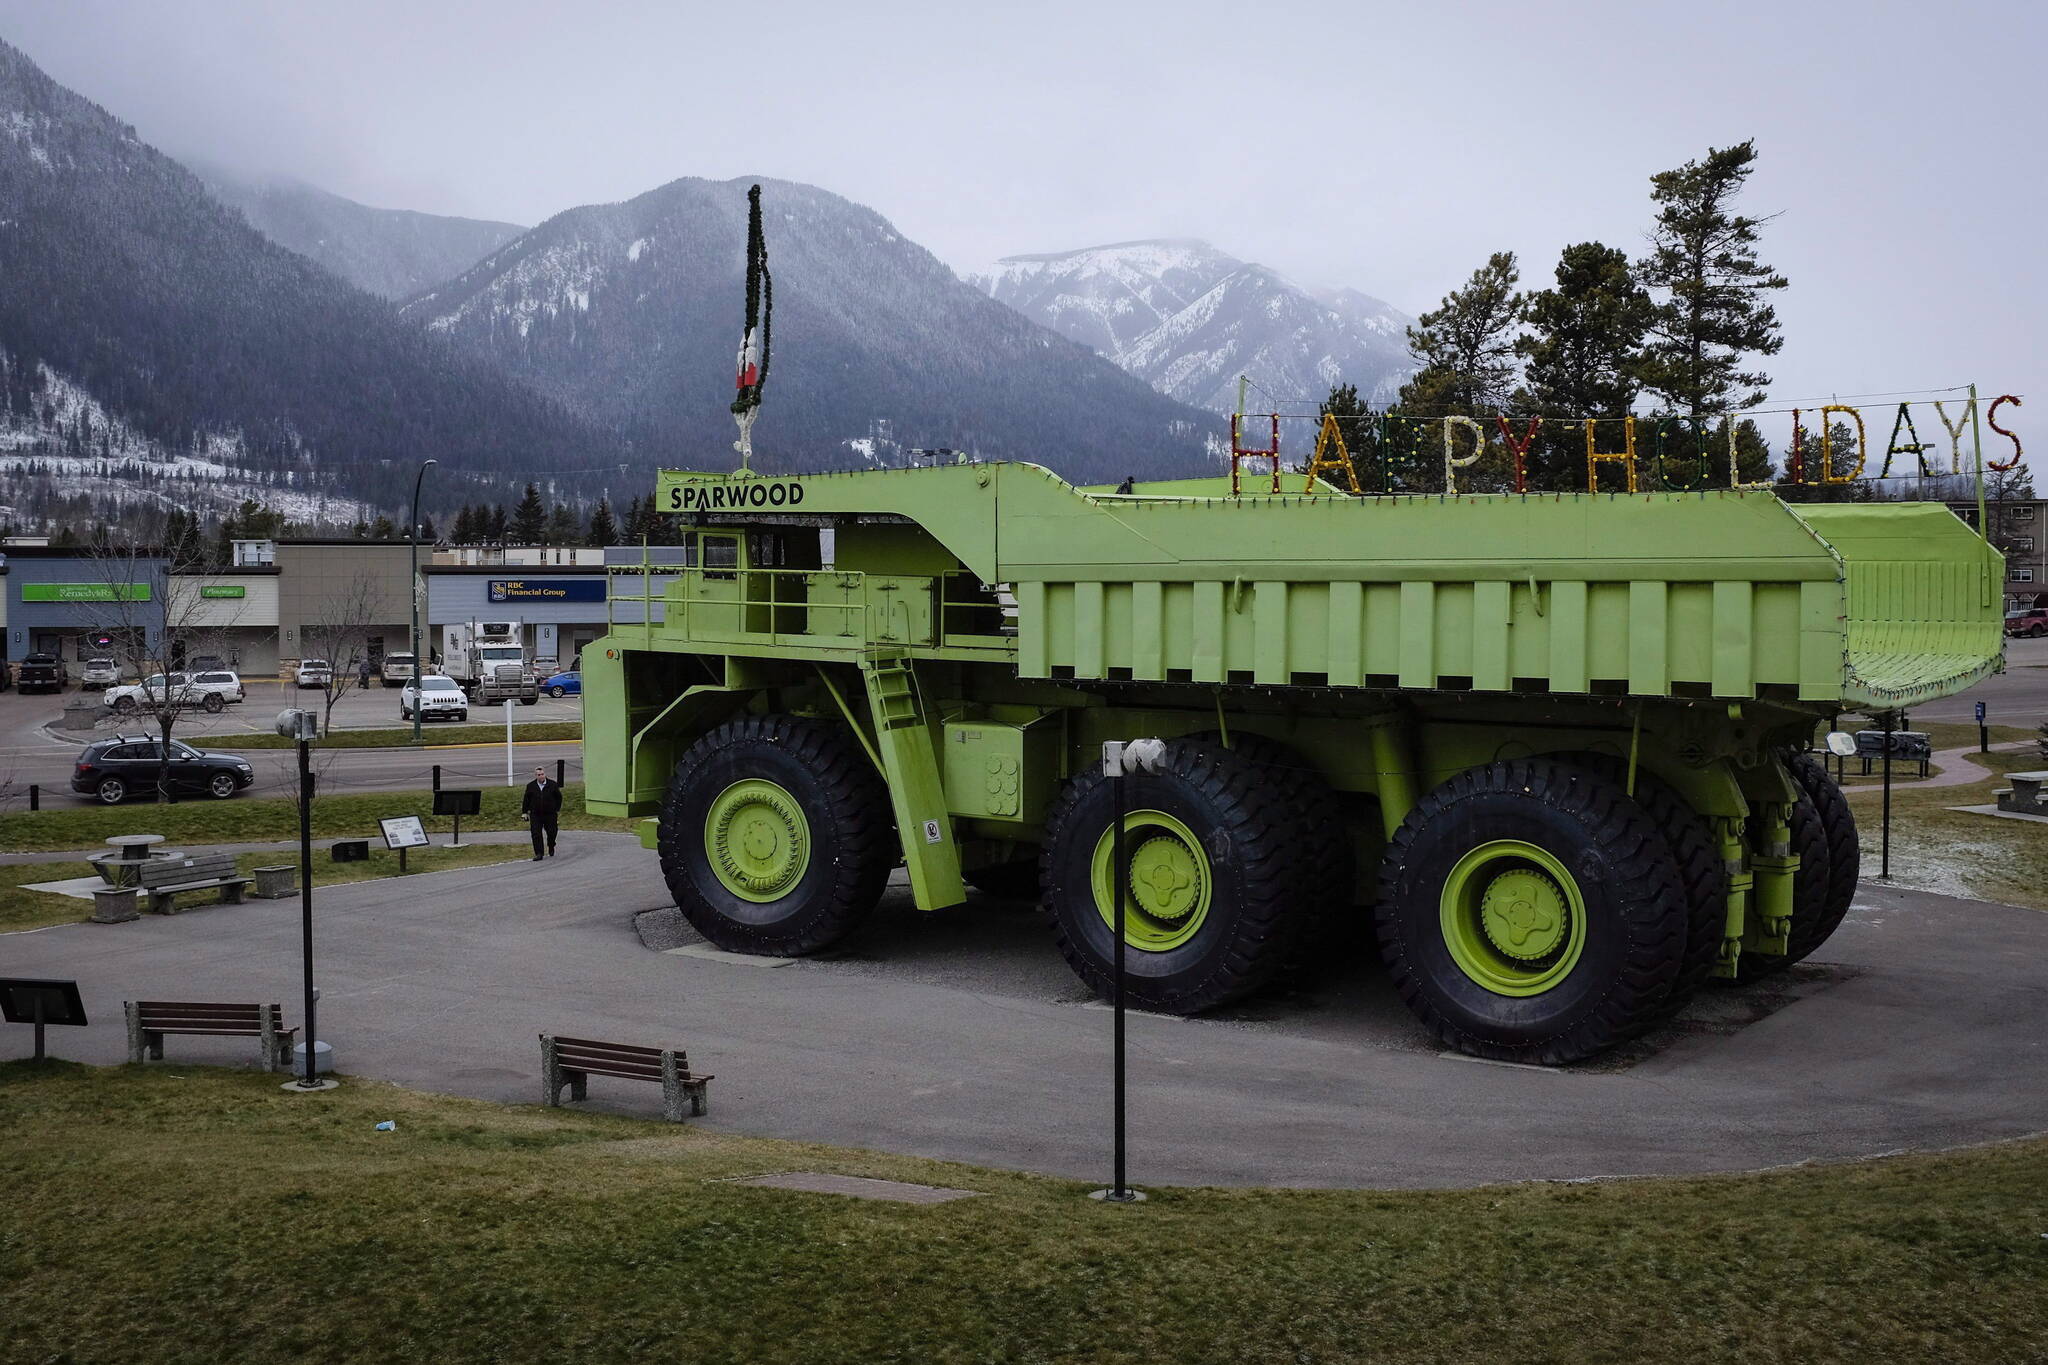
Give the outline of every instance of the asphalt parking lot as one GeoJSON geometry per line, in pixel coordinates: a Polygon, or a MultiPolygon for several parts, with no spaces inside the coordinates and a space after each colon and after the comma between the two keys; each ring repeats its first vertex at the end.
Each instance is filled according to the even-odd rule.
{"type": "MultiPolygon", "coordinates": [[[[1867,885],[1845,925],[1811,964],[1773,986],[1709,992],[1672,1026],[1623,1055],[1553,1071],[1446,1058],[1414,1024],[1363,952],[1215,1019],[1131,1019],[1132,1171],[1139,1183],[1413,1187],[1743,1169],[1954,1145],[2048,1131],[2048,994],[2040,987],[2048,914],[1867,885]]],[[[702,949],[670,910],[654,858],[623,835],[565,834],[562,858],[327,889],[317,895],[322,1030],[348,1072],[411,1086],[516,1103],[539,1098],[538,1032],[687,1047],[697,1067],[715,1073],[709,1129],[868,1147],[1088,1178],[1107,1174],[1110,1014],[1080,989],[1029,908],[984,900],[929,916],[913,909],[899,880],[872,921],[830,958],[771,966],[702,949]]],[[[80,979],[94,1026],[52,1034],[58,1055],[102,1063],[122,1060],[121,1000],[146,997],[279,1000],[300,1017],[297,902],[213,908],[115,926],[75,924],[0,939],[13,972],[80,979]]],[[[598,1106],[644,1114],[659,1111],[650,1086],[593,1083],[598,1106]]],[[[172,1061],[243,1063],[240,1044],[173,1039],[172,1061]]],[[[28,1030],[0,1028],[0,1056],[26,1055],[28,1030]]]]}

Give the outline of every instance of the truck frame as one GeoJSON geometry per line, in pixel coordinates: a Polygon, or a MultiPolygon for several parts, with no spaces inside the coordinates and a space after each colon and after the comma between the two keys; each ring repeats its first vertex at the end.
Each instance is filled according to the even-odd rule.
{"type": "Polygon", "coordinates": [[[1099,757],[1105,740],[1167,740],[1158,769],[1131,780],[1128,972],[1134,1004],[1188,1014],[1235,1001],[1303,960],[1376,947],[1405,1003],[1447,1045],[1480,1056],[1549,1063],[1581,1059],[1668,1018],[1708,979],[1749,980],[1798,962],[1838,926],[1857,884],[1857,834],[1846,802],[1807,747],[1841,710],[1888,711],[1958,691],[2002,665],[2000,558],[1940,504],[1789,504],[1759,489],[1623,494],[1367,496],[1239,491],[1228,477],[1081,489],[1030,463],[964,464],[792,477],[664,471],[657,504],[682,522],[685,564],[614,568],[611,599],[641,601],[645,622],[618,626],[583,652],[586,800],[593,813],[638,817],[682,912],[715,945],[756,954],[809,954],[853,930],[901,864],[917,907],[932,911],[984,893],[1038,899],[1059,949],[1084,982],[1106,991],[1114,953],[1111,799],[1099,757]]]}

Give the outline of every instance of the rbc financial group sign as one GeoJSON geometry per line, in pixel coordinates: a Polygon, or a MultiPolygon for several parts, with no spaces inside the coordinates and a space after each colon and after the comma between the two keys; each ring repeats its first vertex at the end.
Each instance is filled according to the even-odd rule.
{"type": "Polygon", "coordinates": [[[488,584],[488,601],[493,604],[516,604],[601,603],[606,600],[606,583],[602,577],[593,576],[586,578],[553,578],[491,579],[488,584]]]}

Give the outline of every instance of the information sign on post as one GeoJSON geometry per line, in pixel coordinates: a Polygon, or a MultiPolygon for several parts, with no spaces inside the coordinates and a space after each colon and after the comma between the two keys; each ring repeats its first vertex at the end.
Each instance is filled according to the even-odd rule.
{"type": "Polygon", "coordinates": [[[381,818],[379,822],[387,849],[398,851],[401,874],[407,870],[407,849],[428,846],[429,840],[420,816],[381,818]]]}
{"type": "Polygon", "coordinates": [[[480,812],[481,792],[476,789],[439,789],[434,792],[434,815],[439,816],[453,816],[454,830],[450,841],[445,847],[454,848],[466,847],[460,839],[460,821],[463,815],[476,815],[480,812]]]}

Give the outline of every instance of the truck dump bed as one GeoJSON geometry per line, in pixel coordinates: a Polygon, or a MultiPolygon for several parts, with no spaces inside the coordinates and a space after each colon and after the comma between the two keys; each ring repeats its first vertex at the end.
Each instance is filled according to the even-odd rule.
{"type": "MultiPolygon", "coordinates": [[[[1860,709],[1902,707],[1959,691],[2002,665],[2001,558],[1940,504],[1788,504],[1763,489],[1687,493],[1353,497],[1331,494],[1230,497],[1228,478],[1139,487],[1130,495],[1074,488],[1037,465],[1008,463],[774,478],[664,473],[660,505],[712,523],[758,524],[784,512],[852,527],[911,522],[979,578],[1015,596],[1014,657],[1020,675],[1046,678],[1775,700],[1860,709]]],[[[809,613],[818,646],[943,645],[943,611],[896,614],[909,583],[898,574],[873,608],[848,619],[849,574],[834,572],[832,611],[809,613]]],[[[696,574],[682,574],[666,593],[685,609],[696,574]]],[[[780,629],[769,647],[807,644],[780,629]]],[[[669,610],[670,628],[687,628],[688,610],[669,610]]]]}

